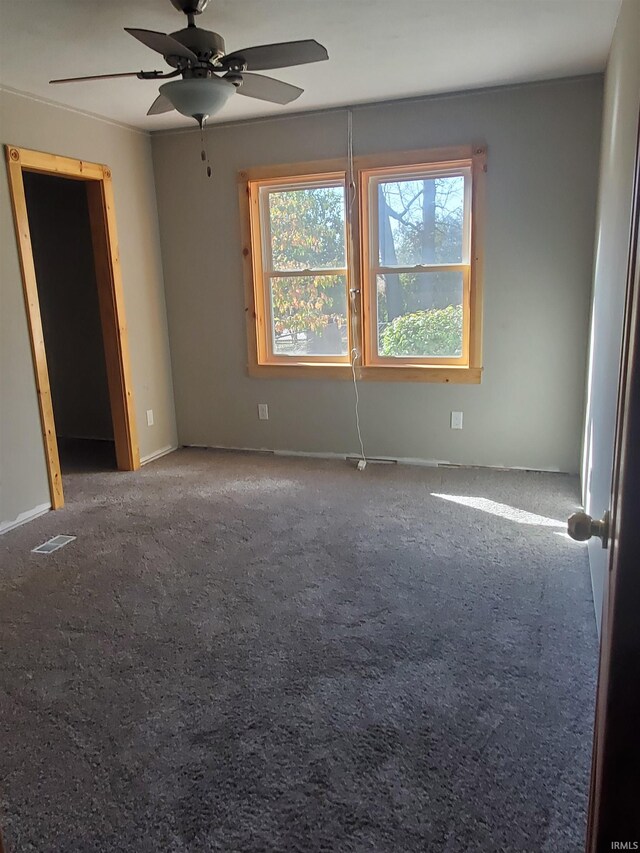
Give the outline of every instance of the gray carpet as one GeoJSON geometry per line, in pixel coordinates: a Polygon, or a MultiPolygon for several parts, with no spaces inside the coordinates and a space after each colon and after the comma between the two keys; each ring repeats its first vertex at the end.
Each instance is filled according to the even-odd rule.
{"type": "Polygon", "coordinates": [[[577,504],[577,480],[565,475],[380,466],[358,473],[343,462],[183,450],[132,474],[78,473],[66,477],[67,507],[3,536],[0,608],[2,669],[0,723],[4,829],[9,851],[136,851],[281,851],[498,853],[575,853],[583,848],[597,646],[585,548],[565,539],[558,525],[577,504]],[[51,556],[31,555],[30,549],[58,532],[78,535],[79,539],[51,556]],[[481,508],[456,503],[433,494],[485,499],[481,508]],[[511,507],[538,515],[511,517],[511,507]]]}

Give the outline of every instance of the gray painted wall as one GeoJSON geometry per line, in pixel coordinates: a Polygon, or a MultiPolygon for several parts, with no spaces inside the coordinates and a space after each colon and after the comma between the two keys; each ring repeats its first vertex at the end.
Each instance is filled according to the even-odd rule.
{"type": "MultiPolygon", "coordinates": [[[[360,391],[363,432],[367,454],[485,465],[500,465],[578,471],[584,406],[584,389],[601,115],[601,77],[587,78],[356,108],[353,119],[355,153],[365,153],[486,142],[489,148],[485,282],[484,376],[481,386],[446,386],[434,384],[362,383],[360,391]],[[451,431],[448,424],[451,410],[464,411],[464,430],[451,431]]],[[[203,173],[198,132],[170,132],[153,135],[153,147],[179,437],[181,443],[343,453],[357,452],[353,387],[348,382],[250,379],[246,373],[247,351],[236,174],[245,167],[344,156],[346,149],[347,113],[336,111],[212,127],[205,133],[215,176],[209,181],[203,173]],[[270,421],[258,421],[256,403],[269,403],[270,421]]]]}
{"type": "Polygon", "coordinates": [[[78,181],[34,173],[25,173],[24,180],[41,315],[57,437],[113,439],[113,432],[88,208],[85,184],[78,181]]]}
{"type": "MultiPolygon", "coordinates": [[[[634,164],[640,101],[640,3],[636,0],[624,0],[614,35],[606,74],[594,277],[583,471],[584,501],[587,512],[598,519],[609,506],[615,427],[615,419],[631,215],[634,164]]],[[[600,622],[608,553],[601,548],[599,539],[589,543],[589,550],[596,618],[600,622]]]]}
{"type": "MultiPolygon", "coordinates": [[[[0,142],[107,164],[112,171],[137,420],[141,456],[146,456],[176,443],[176,437],[163,282],[150,143],[147,135],[0,89],[0,142]],[[154,409],[155,427],[146,427],[145,409],[154,409]]],[[[11,523],[23,513],[50,502],[20,272],[5,171],[2,166],[0,194],[0,523],[11,523]]]]}

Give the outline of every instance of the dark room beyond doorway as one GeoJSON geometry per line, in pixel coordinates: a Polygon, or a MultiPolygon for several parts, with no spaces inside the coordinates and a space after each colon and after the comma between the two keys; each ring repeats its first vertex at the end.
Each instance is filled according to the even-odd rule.
{"type": "Polygon", "coordinates": [[[79,470],[116,469],[114,437],[87,197],[84,182],[31,172],[23,172],[24,183],[36,276],[60,461],[63,475],[79,470]]]}

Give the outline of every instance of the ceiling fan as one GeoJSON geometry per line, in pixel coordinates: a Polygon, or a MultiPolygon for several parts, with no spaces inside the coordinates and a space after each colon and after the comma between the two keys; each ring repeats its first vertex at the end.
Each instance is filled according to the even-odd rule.
{"type": "Polygon", "coordinates": [[[169,72],[153,71],[128,72],[51,80],[53,84],[123,77],[135,77],[142,79],[171,80],[160,86],[160,93],[146,114],[155,115],[174,110],[195,119],[202,128],[209,117],[219,111],[234,93],[283,105],[291,102],[300,96],[304,90],[296,86],[253,72],[328,60],[327,49],[312,39],[255,46],[226,54],[224,39],[217,33],[196,27],[195,19],[207,6],[210,0],[170,0],[173,6],[187,16],[189,26],[170,34],[135,28],[124,28],[128,33],[153,50],[161,54],[168,65],[175,69],[169,72]]]}

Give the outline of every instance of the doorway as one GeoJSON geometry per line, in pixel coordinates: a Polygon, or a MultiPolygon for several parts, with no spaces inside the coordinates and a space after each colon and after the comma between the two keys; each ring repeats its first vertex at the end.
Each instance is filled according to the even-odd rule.
{"type": "Polygon", "coordinates": [[[96,279],[87,199],[84,185],[80,182],[57,176],[25,171],[23,176],[37,287],[55,422],[57,443],[62,474],[84,469],[116,469],[115,447],[96,279]]]}
{"type": "Polygon", "coordinates": [[[64,506],[62,473],[88,466],[136,471],[140,464],[130,372],[110,170],[102,165],[6,146],[6,154],[34,366],[52,509],[64,506]]]}

